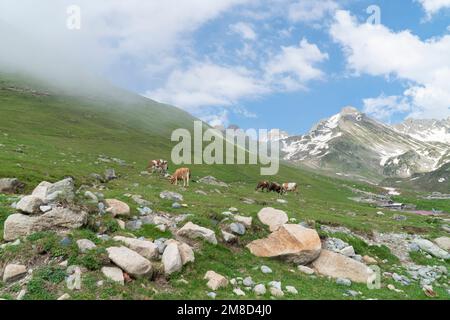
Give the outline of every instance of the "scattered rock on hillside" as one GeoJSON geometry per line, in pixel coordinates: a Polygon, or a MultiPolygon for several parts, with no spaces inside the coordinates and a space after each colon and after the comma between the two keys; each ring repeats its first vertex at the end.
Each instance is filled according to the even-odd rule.
{"type": "Polygon", "coordinates": [[[168,244],[164,251],[163,255],[162,256],[162,262],[164,267],[164,271],[166,275],[169,275],[175,272],[177,272],[181,270],[183,266],[181,256],[179,251],[178,246],[175,242],[171,242],[173,243],[168,244]]]}
{"type": "Polygon", "coordinates": [[[448,251],[450,250],[450,238],[448,237],[441,237],[434,240],[434,242],[442,249],[448,251]]]}
{"type": "Polygon", "coordinates": [[[123,272],[120,268],[114,267],[102,267],[102,269],[101,270],[105,277],[113,281],[122,285],[124,285],[124,279],[123,272]]]}
{"type": "Polygon", "coordinates": [[[27,270],[26,266],[22,265],[14,264],[10,264],[5,267],[5,269],[3,275],[3,282],[7,283],[14,282],[20,279],[26,275],[27,274],[27,270]]]}
{"type": "Polygon", "coordinates": [[[86,224],[88,216],[86,212],[76,212],[66,208],[58,207],[40,216],[29,216],[21,214],[14,214],[9,216],[4,223],[4,239],[7,241],[12,241],[24,236],[41,231],[65,231],[78,228],[86,224]]]}
{"type": "Polygon", "coordinates": [[[117,177],[115,170],[110,168],[111,169],[106,169],[105,172],[104,176],[105,176],[106,181],[111,181],[118,178],[117,177]]]}
{"type": "Polygon", "coordinates": [[[72,202],[75,196],[75,191],[74,180],[71,178],[66,178],[66,179],[59,181],[48,186],[44,202],[47,203],[54,203],[62,200],[72,202]]]}
{"type": "Polygon", "coordinates": [[[235,221],[236,221],[243,224],[245,227],[250,228],[252,225],[252,217],[246,217],[238,215],[234,215],[233,217],[235,221]]]}
{"type": "Polygon", "coordinates": [[[107,249],[108,255],[110,260],[119,267],[130,275],[137,277],[141,277],[146,276],[150,277],[152,274],[152,266],[151,262],[136,252],[127,248],[128,247],[111,247],[107,249]]]}
{"type": "Polygon", "coordinates": [[[212,290],[216,291],[218,289],[226,287],[228,284],[228,280],[223,276],[213,271],[209,271],[205,274],[204,279],[208,280],[207,286],[212,290]]]}
{"type": "Polygon", "coordinates": [[[244,235],[246,233],[246,229],[244,225],[240,223],[234,223],[230,224],[230,229],[232,233],[239,235],[244,235]]]}
{"type": "Polygon", "coordinates": [[[40,208],[43,204],[43,202],[40,198],[35,196],[30,195],[22,198],[16,205],[16,209],[23,213],[27,214],[31,214],[40,213],[40,208]]]}
{"type": "Polygon", "coordinates": [[[269,227],[272,232],[277,230],[279,227],[287,223],[289,219],[287,215],[284,211],[275,209],[270,207],[268,208],[264,208],[258,213],[258,217],[261,222],[269,227]]]}
{"type": "Polygon", "coordinates": [[[260,284],[256,285],[253,289],[254,293],[258,296],[265,295],[266,293],[266,288],[264,284],[260,284]]]}
{"type": "Polygon", "coordinates": [[[77,242],[76,242],[79,249],[82,253],[86,253],[88,251],[96,248],[97,246],[91,241],[87,239],[80,239],[82,240],[77,240],[77,242]]]}
{"type": "Polygon", "coordinates": [[[126,203],[116,199],[107,199],[106,198],[105,203],[107,207],[106,212],[112,213],[113,217],[120,216],[129,216],[130,214],[130,207],[126,203]]]}
{"type": "Polygon", "coordinates": [[[217,244],[217,240],[214,231],[211,230],[197,225],[192,223],[193,222],[189,222],[181,228],[177,233],[180,236],[184,236],[192,239],[201,238],[212,244],[217,244]]]}
{"type": "Polygon", "coordinates": [[[121,236],[115,236],[113,239],[116,241],[122,242],[123,243],[132,250],[133,250],[144,257],[148,259],[153,260],[157,259],[159,257],[159,253],[157,245],[150,241],[137,239],[133,238],[129,238],[121,236]]]}
{"type": "Polygon", "coordinates": [[[268,274],[272,273],[272,269],[267,266],[261,266],[261,268],[260,268],[262,273],[267,274],[268,274]]]}
{"type": "Polygon", "coordinates": [[[0,180],[0,193],[13,194],[17,194],[21,192],[25,186],[26,185],[18,180],[19,179],[13,178],[3,178],[1,179],[0,180]]]}
{"type": "Polygon", "coordinates": [[[305,228],[299,225],[286,224],[282,226],[276,231],[270,234],[268,238],[257,240],[252,242],[247,246],[253,255],[260,257],[280,257],[298,264],[307,264],[317,258],[321,251],[321,242],[319,236],[315,230],[305,228]]]}
{"type": "Polygon", "coordinates": [[[221,230],[223,239],[226,243],[232,243],[237,241],[237,237],[234,235],[230,233],[223,230],[221,230]]]}
{"type": "Polygon", "coordinates": [[[199,184],[200,183],[217,186],[223,187],[227,187],[229,186],[225,183],[219,180],[212,176],[207,176],[198,180],[199,184]]]}
{"type": "Polygon", "coordinates": [[[313,269],[306,266],[300,265],[299,264],[298,269],[299,271],[305,274],[310,275],[314,274],[314,270],[313,269]]]}
{"type": "Polygon", "coordinates": [[[438,246],[430,241],[425,239],[415,239],[413,243],[414,243],[420,247],[420,249],[438,258],[445,259],[450,259],[450,255],[447,251],[442,249],[438,246]]]}
{"type": "Polygon", "coordinates": [[[319,257],[311,263],[317,273],[334,278],[345,278],[357,283],[368,283],[368,281],[372,279],[374,272],[364,264],[347,257],[341,254],[329,251],[330,250],[322,250],[319,257]]]}
{"type": "Polygon", "coordinates": [[[181,202],[183,201],[183,197],[181,194],[174,192],[168,191],[164,191],[160,193],[160,198],[166,200],[176,201],[181,202]]]}

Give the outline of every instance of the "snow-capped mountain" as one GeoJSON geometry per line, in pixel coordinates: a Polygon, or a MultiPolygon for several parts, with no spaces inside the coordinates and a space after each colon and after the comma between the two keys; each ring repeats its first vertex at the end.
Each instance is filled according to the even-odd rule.
{"type": "Polygon", "coordinates": [[[438,142],[450,144],[450,116],[448,119],[444,120],[415,119],[408,119],[404,122],[400,124],[394,126],[394,129],[402,133],[407,134],[414,138],[418,140],[430,142],[438,142]]]}
{"type": "Polygon", "coordinates": [[[398,177],[407,178],[416,173],[430,172],[436,170],[446,163],[450,162],[450,146],[445,143],[420,140],[373,119],[351,107],[346,107],[340,113],[318,123],[308,134],[301,136],[293,136],[280,140],[282,153],[285,160],[298,163],[302,163],[311,167],[323,169],[339,175],[373,181],[378,181],[386,177],[398,177]]]}

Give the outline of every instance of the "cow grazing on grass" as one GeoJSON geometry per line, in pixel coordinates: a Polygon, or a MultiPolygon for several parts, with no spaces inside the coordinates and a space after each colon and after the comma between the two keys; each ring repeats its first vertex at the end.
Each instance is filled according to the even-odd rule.
{"type": "Polygon", "coordinates": [[[173,184],[178,185],[178,180],[183,180],[183,187],[189,187],[189,181],[191,177],[191,174],[190,169],[186,168],[181,168],[177,170],[176,170],[174,174],[170,177],[170,182],[173,184]]]}
{"type": "Polygon", "coordinates": [[[290,192],[294,192],[298,194],[298,187],[297,183],[284,183],[282,186],[283,190],[285,193],[290,192]]]}
{"type": "Polygon", "coordinates": [[[154,160],[150,161],[149,165],[147,170],[152,173],[158,173],[163,175],[167,173],[168,169],[168,161],[160,159],[158,160],[154,160]]]}
{"type": "Polygon", "coordinates": [[[267,190],[269,192],[270,183],[267,181],[263,181],[259,182],[255,190],[257,191],[260,190],[262,191],[267,190]]]}
{"type": "Polygon", "coordinates": [[[283,187],[279,184],[275,182],[271,182],[269,186],[269,192],[275,192],[279,194],[283,194],[284,192],[283,187]]]}

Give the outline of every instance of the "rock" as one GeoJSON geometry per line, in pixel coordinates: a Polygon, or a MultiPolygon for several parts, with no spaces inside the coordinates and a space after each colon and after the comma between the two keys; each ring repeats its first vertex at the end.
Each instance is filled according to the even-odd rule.
{"type": "Polygon", "coordinates": [[[254,285],[254,283],[251,277],[247,277],[243,279],[243,285],[247,287],[253,287],[254,285]]]}
{"type": "Polygon", "coordinates": [[[211,299],[215,299],[217,295],[215,292],[211,292],[207,293],[207,296],[211,298],[211,299]]]}
{"type": "Polygon", "coordinates": [[[119,200],[115,199],[106,199],[105,202],[107,209],[106,211],[112,214],[114,216],[112,217],[121,216],[129,216],[130,214],[130,207],[125,203],[119,200]]]}
{"type": "Polygon", "coordinates": [[[228,280],[223,276],[213,271],[209,271],[205,274],[204,279],[208,280],[207,286],[212,290],[216,291],[217,290],[221,288],[225,288],[228,284],[228,280]]]}
{"type": "Polygon", "coordinates": [[[235,288],[234,290],[233,288],[233,293],[237,295],[238,296],[244,296],[246,295],[244,291],[243,291],[239,288],[235,288]]]}
{"type": "Polygon", "coordinates": [[[105,181],[105,179],[99,174],[95,173],[91,173],[89,176],[90,179],[95,183],[95,182],[98,183],[104,183],[105,181]]]}
{"type": "Polygon", "coordinates": [[[79,249],[82,253],[84,253],[88,251],[96,248],[97,246],[91,241],[87,239],[82,239],[77,241],[77,245],[79,249]]]}
{"type": "Polygon", "coordinates": [[[16,194],[21,192],[25,186],[22,182],[15,178],[3,178],[1,179],[0,180],[0,193],[11,194],[16,194]]]}
{"type": "Polygon", "coordinates": [[[174,192],[168,191],[164,191],[160,193],[160,198],[166,200],[170,200],[176,202],[181,202],[183,201],[183,197],[181,194],[174,192]]]}
{"type": "Polygon", "coordinates": [[[284,296],[284,292],[280,289],[276,287],[271,287],[270,290],[271,295],[275,297],[282,297],[284,296]]]}
{"type": "Polygon", "coordinates": [[[26,214],[31,214],[40,213],[40,206],[44,205],[43,204],[43,201],[38,197],[30,195],[31,196],[26,196],[21,199],[16,205],[16,209],[26,214]]]}
{"type": "Polygon", "coordinates": [[[364,262],[365,263],[370,265],[371,264],[377,264],[377,260],[367,255],[364,255],[366,256],[362,256],[364,257],[362,258],[364,262]]]}
{"type": "Polygon", "coordinates": [[[115,179],[117,179],[117,177],[115,171],[116,170],[109,168],[111,169],[106,169],[104,174],[106,182],[107,181],[111,181],[115,179]]]}
{"type": "Polygon", "coordinates": [[[123,247],[111,247],[107,249],[108,254],[111,261],[119,267],[130,275],[137,277],[147,276],[150,277],[152,273],[152,266],[151,262],[134,251],[122,246],[123,247]]]}
{"type": "Polygon", "coordinates": [[[415,239],[414,242],[416,244],[420,247],[420,249],[438,258],[445,259],[450,259],[450,255],[447,251],[442,249],[438,246],[430,241],[425,239],[415,239]]]}
{"type": "Polygon", "coordinates": [[[299,271],[305,274],[310,275],[314,274],[314,270],[313,269],[306,266],[299,265],[298,268],[299,271]]]}
{"type": "Polygon", "coordinates": [[[143,197],[139,195],[134,195],[130,198],[132,198],[132,200],[140,206],[144,207],[151,206],[152,204],[151,202],[141,198],[143,197]]]}
{"type": "Polygon", "coordinates": [[[178,250],[179,250],[182,262],[183,266],[184,265],[190,262],[194,262],[195,261],[195,257],[193,249],[188,245],[187,244],[178,242],[178,250]]]}
{"type": "Polygon", "coordinates": [[[162,255],[167,245],[166,243],[167,239],[163,238],[161,238],[156,240],[155,239],[154,243],[157,247],[158,248],[158,252],[162,255]]]}
{"type": "Polygon", "coordinates": [[[260,268],[262,273],[267,274],[272,273],[272,269],[267,266],[261,266],[261,268],[260,268]]]}
{"type": "Polygon", "coordinates": [[[98,202],[98,198],[94,193],[90,191],[86,191],[84,194],[85,198],[86,198],[96,203],[98,202]]]}
{"type": "Polygon", "coordinates": [[[27,274],[27,270],[26,266],[22,265],[14,264],[8,264],[5,268],[3,275],[3,282],[8,283],[14,282],[20,279],[26,275],[27,274]]]}
{"type": "Polygon", "coordinates": [[[287,200],[281,199],[277,199],[277,202],[282,204],[286,204],[289,202],[287,200]]]}
{"type": "MultiPolygon", "coordinates": [[[[141,228],[143,224],[141,220],[133,220],[125,223],[125,228],[129,230],[135,231],[140,229],[141,228]]],[[[166,230],[160,230],[164,232],[166,230]]]]}
{"type": "Polygon", "coordinates": [[[217,244],[217,240],[214,231],[211,230],[197,225],[192,223],[193,222],[189,222],[183,226],[177,233],[179,236],[183,236],[187,237],[191,239],[201,238],[212,244],[217,244]]]}
{"type": "Polygon", "coordinates": [[[320,255],[312,264],[317,273],[334,278],[346,278],[354,282],[361,283],[367,283],[371,281],[374,274],[372,270],[362,263],[354,260],[343,255],[326,250],[322,250],[320,255]]]}
{"type": "Polygon", "coordinates": [[[340,285],[347,286],[351,286],[352,284],[351,280],[344,278],[337,278],[336,281],[337,284],[340,285]]]}
{"type": "Polygon", "coordinates": [[[250,228],[252,225],[252,217],[246,217],[238,215],[234,215],[233,217],[235,221],[236,221],[243,224],[245,227],[250,228]]]}
{"type": "Polygon", "coordinates": [[[69,247],[72,243],[72,240],[68,237],[64,237],[64,238],[59,241],[61,242],[59,242],[61,246],[65,247],[69,247]]]}
{"type": "Polygon", "coordinates": [[[257,296],[264,295],[266,294],[266,288],[264,284],[259,284],[255,286],[253,290],[254,292],[257,296]]]}
{"type": "Polygon", "coordinates": [[[102,267],[102,269],[101,270],[105,277],[114,282],[124,285],[125,282],[124,281],[123,271],[119,268],[115,267],[102,267]]]}
{"type": "Polygon", "coordinates": [[[450,250],[450,238],[448,237],[441,237],[434,240],[434,242],[442,249],[448,251],[450,250]]]}
{"type": "Polygon", "coordinates": [[[64,294],[58,298],[56,299],[59,301],[63,301],[68,300],[72,297],[68,294],[66,293],[64,294]]]}
{"type": "Polygon", "coordinates": [[[17,296],[17,298],[15,299],[19,300],[23,300],[24,296],[26,295],[27,291],[26,289],[22,289],[17,296]]]}
{"type": "Polygon", "coordinates": [[[153,210],[151,208],[147,207],[142,207],[144,208],[139,208],[137,209],[139,212],[141,216],[149,215],[153,213],[153,210]]]}
{"type": "Polygon", "coordinates": [[[207,176],[198,180],[199,184],[200,183],[217,186],[223,187],[227,187],[229,186],[225,183],[219,180],[212,176],[207,176]]]}
{"type": "Polygon", "coordinates": [[[170,243],[166,248],[164,251],[162,258],[162,262],[164,267],[164,271],[166,275],[169,275],[175,272],[177,272],[181,270],[183,265],[182,262],[181,256],[178,247],[179,246],[175,243],[170,243]]]}
{"type": "Polygon", "coordinates": [[[195,193],[205,196],[209,195],[205,192],[206,191],[201,190],[196,190],[195,193]]]}
{"type": "Polygon", "coordinates": [[[317,258],[321,251],[321,242],[318,234],[315,230],[305,228],[299,225],[287,224],[282,226],[276,231],[270,234],[268,238],[254,241],[247,245],[253,255],[260,257],[279,257],[298,264],[307,264],[317,258]]]}
{"type": "Polygon", "coordinates": [[[285,288],[287,293],[291,294],[296,295],[298,294],[298,290],[295,287],[291,286],[286,286],[286,288],[285,288]]]}
{"type": "Polygon", "coordinates": [[[182,208],[182,205],[177,202],[175,202],[172,204],[172,208],[174,209],[178,209],[182,208]]]}
{"type": "Polygon", "coordinates": [[[46,213],[52,210],[53,207],[48,205],[42,205],[44,206],[40,206],[40,208],[39,208],[42,213],[46,213]]]}
{"type": "Polygon", "coordinates": [[[243,224],[239,223],[234,223],[230,224],[230,229],[234,234],[243,235],[245,234],[246,230],[245,226],[243,224]]]}
{"type": "MultiPolygon", "coordinates": [[[[54,203],[60,201],[65,201],[72,202],[75,196],[75,190],[74,181],[71,177],[66,179],[62,180],[48,186],[46,193],[44,203],[54,203]]],[[[44,184],[44,186],[48,184],[44,184]]]]}
{"type": "Polygon", "coordinates": [[[112,238],[116,241],[117,241],[121,242],[127,246],[127,247],[136,252],[145,258],[152,260],[158,259],[159,255],[159,253],[157,245],[150,241],[137,239],[133,238],[129,238],[121,236],[116,236],[112,238]]]}
{"type": "Polygon", "coordinates": [[[270,207],[268,208],[263,208],[257,215],[259,220],[264,224],[269,226],[271,232],[278,230],[278,228],[287,223],[289,219],[287,215],[284,211],[275,209],[270,207]]]}
{"type": "Polygon", "coordinates": [[[352,257],[356,255],[355,251],[354,250],[353,246],[348,246],[346,247],[340,251],[340,253],[348,257],[352,257]]]}
{"type": "Polygon", "coordinates": [[[69,275],[66,279],[66,285],[69,290],[81,290],[81,277],[82,273],[80,267],[72,265],[73,266],[68,267],[67,272],[68,276],[69,275]]]}
{"type": "Polygon", "coordinates": [[[46,201],[48,190],[52,185],[51,183],[46,181],[42,181],[38,186],[36,186],[31,195],[35,196],[39,198],[44,202],[46,202],[46,201]]]}
{"type": "Polygon", "coordinates": [[[11,214],[6,220],[4,224],[4,233],[3,237],[5,241],[12,241],[24,236],[31,234],[32,227],[36,219],[36,218],[21,214],[11,214]]]}
{"type": "Polygon", "coordinates": [[[237,241],[237,237],[236,236],[232,234],[222,230],[221,233],[222,231],[222,236],[225,242],[228,243],[232,243],[236,241],[237,241]]]}

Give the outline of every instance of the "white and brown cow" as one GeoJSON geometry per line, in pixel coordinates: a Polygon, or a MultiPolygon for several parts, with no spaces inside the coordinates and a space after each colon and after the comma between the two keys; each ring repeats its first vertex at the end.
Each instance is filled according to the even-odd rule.
{"type": "Polygon", "coordinates": [[[298,187],[297,183],[283,183],[282,188],[283,188],[283,192],[285,193],[289,192],[293,192],[298,193],[298,187]]]}
{"type": "Polygon", "coordinates": [[[157,160],[154,160],[150,161],[149,165],[147,170],[152,173],[158,173],[163,175],[167,173],[168,169],[168,161],[161,159],[157,160]]]}
{"type": "Polygon", "coordinates": [[[174,174],[170,177],[170,182],[173,184],[178,185],[178,180],[182,180],[183,182],[183,187],[189,187],[189,181],[191,177],[191,174],[190,169],[186,168],[179,168],[181,169],[177,169],[174,174]]]}

